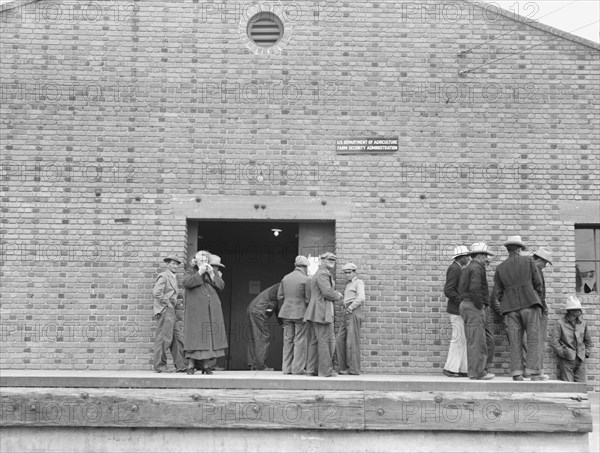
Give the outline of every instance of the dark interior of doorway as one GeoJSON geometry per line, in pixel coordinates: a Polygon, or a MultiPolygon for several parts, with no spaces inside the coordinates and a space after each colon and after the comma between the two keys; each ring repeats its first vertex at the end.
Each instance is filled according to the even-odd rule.
{"type": "MultiPolygon", "coordinates": [[[[293,270],[294,260],[298,253],[298,242],[299,224],[291,222],[259,221],[203,221],[198,221],[198,250],[207,250],[220,256],[224,265],[223,274],[225,286],[220,295],[227,332],[229,348],[226,357],[219,359],[217,366],[232,370],[248,370],[247,355],[249,325],[246,313],[247,306],[258,293],[281,281],[282,277],[293,270]],[[280,230],[276,237],[273,229],[280,230]]],[[[271,333],[272,341],[266,365],[281,371],[283,339],[282,329],[273,315],[268,322],[268,327],[271,333]]]]}

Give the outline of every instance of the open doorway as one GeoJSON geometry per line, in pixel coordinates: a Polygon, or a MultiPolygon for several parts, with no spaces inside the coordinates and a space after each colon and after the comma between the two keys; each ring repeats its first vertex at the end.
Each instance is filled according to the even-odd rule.
{"type": "MultiPolygon", "coordinates": [[[[231,370],[248,370],[247,351],[249,325],[246,313],[246,308],[256,295],[270,286],[281,281],[284,275],[292,271],[295,257],[299,254],[317,256],[324,251],[335,251],[335,224],[331,222],[250,221],[242,220],[188,220],[188,256],[190,257],[198,250],[207,250],[220,256],[225,267],[223,274],[225,288],[219,295],[221,300],[229,346],[226,356],[218,360],[218,366],[231,370]]],[[[272,333],[272,342],[266,364],[276,370],[281,370],[283,339],[283,331],[273,315],[266,324],[272,333]]]]}

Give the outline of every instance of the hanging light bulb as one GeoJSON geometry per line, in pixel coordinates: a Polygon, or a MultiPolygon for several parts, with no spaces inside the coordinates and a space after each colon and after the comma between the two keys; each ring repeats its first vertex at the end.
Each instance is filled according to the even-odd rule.
{"type": "Polygon", "coordinates": [[[275,228],[271,229],[271,230],[276,238],[282,230],[280,229],[275,228]]]}

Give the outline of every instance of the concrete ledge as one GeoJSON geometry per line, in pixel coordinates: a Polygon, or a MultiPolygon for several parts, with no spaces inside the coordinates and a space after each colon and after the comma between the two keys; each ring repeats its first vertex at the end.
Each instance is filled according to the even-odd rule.
{"type": "Polygon", "coordinates": [[[429,452],[477,453],[489,452],[542,453],[589,452],[588,434],[570,433],[511,433],[432,431],[383,431],[373,432],[294,430],[273,431],[229,429],[226,436],[220,429],[180,429],[172,428],[156,429],[140,428],[136,429],[120,428],[13,428],[1,429],[0,450],[4,452],[61,453],[68,451],[74,453],[115,453],[139,451],[148,452],[230,452],[235,453],[298,452],[306,453],[317,452],[346,453],[379,451],[420,453],[429,452]]]}
{"type": "Polygon", "coordinates": [[[236,371],[217,371],[211,376],[198,374],[191,376],[181,373],[154,373],[150,371],[127,371],[15,370],[2,370],[0,374],[0,387],[6,387],[121,388],[242,389],[301,390],[354,390],[377,391],[435,391],[494,392],[534,392],[579,393],[586,394],[585,384],[553,380],[538,382],[529,381],[515,382],[509,377],[498,377],[489,381],[476,381],[465,378],[448,378],[443,376],[423,375],[395,375],[365,374],[358,376],[340,376],[333,378],[285,375],[277,371],[270,372],[236,371]]]}

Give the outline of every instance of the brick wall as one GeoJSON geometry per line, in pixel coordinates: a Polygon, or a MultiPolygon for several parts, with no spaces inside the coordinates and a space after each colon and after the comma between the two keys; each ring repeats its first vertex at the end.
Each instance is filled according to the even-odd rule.
{"type": "MultiPolygon", "coordinates": [[[[488,275],[506,255],[500,246],[507,235],[520,234],[530,246],[551,246],[557,261],[546,270],[551,325],[561,312],[562,299],[574,290],[574,219],[564,214],[563,205],[578,206],[597,224],[598,212],[586,208],[598,195],[598,45],[528,24],[472,2],[255,2],[141,1],[75,3],[67,1],[20,2],[1,13],[2,123],[2,368],[61,369],[149,369],[152,329],[150,287],[166,253],[186,253],[186,218],[176,213],[174,200],[217,197],[351,199],[348,215],[335,224],[339,257],[360,264],[369,299],[364,334],[364,367],[374,373],[439,373],[445,361],[449,328],[442,290],[452,244],[487,241],[497,254],[488,275]],[[249,43],[244,24],[257,6],[278,13],[286,27],[283,39],[270,54],[249,43]],[[399,137],[399,152],[383,155],[338,155],[335,150],[335,139],[374,136],[399,137]],[[269,177],[256,179],[260,169],[269,177]]],[[[590,384],[598,389],[598,296],[583,300],[597,348],[588,366],[590,384]]],[[[495,372],[508,366],[505,339],[499,331],[495,372]]],[[[546,354],[553,375],[554,354],[546,354]]]]}

